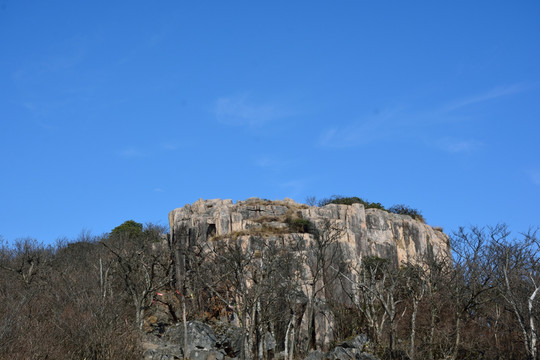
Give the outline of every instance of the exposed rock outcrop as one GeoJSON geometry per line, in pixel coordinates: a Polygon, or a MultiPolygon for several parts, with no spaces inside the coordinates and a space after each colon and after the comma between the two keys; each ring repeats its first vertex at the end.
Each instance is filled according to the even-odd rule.
{"type": "Polygon", "coordinates": [[[196,321],[192,321],[187,324],[187,349],[183,349],[184,339],[184,332],[182,324],[173,325],[168,328],[160,339],[153,339],[157,342],[147,348],[144,355],[144,360],[163,360],[182,359],[185,351],[185,358],[196,360],[205,360],[209,359],[216,360],[222,360],[227,353],[221,347],[213,330],[209,325],[196,321]]]}
{"type": "MultiPolygon", "coordinates": [[[[214,328],[197,321],[191,321],[187,323],[188,333],[188,347],[185,358],[197,360],[223,360],[227,358],[236,358],[240,351],[238,338],[242,329],[226,326],[229,330],[223,331],[224,324],[214,324],[214,328]]],[[[184,352],[183,348],[184,338],[183,327],[180,323],[168,328],[163,337],[153,339],[145,344],[144,360],[169,360],[182,359],[184,352]]],[[[367,351],[370,343],[366,334],[360,334],[354,338],[339,344],[331,350],[325,353],[319,350],[310,352],[305,359],[310,360],[379,360],[367,351]]]]}
{"type": "MultiPolygon", "coordinates": [[[[286,199],[282,201],[270,201],[253,198],[235,203],[231,200],[201,200],[169,212],[169,220],[171,237],[177,236],[181,228],[188,229],[191,241],[205,241],[215,236],[226,236],[234,233],[238,235],[247,234],[264,226],[278,230],[284,236],[290,231],[286,222],[287,216],[305,219],[319,227],[327,220],[334,226],[343,229],[339,237],[339,242],[348,250],[344,255],[358,262],[363,256],[369,255],[387,258],[398,264],[405,261],[415,262],[418,257],[426,255],[430,252],[436,257],[446,255],[449,250],[449,240],[446,234],[409,216],[394,214],[378,209],[365,209],[362,204],[344,205],[329,204],[323,207],[311,207],[286,199]]],[[[310,234],[303,234],[307,239],[310,234]]]]}
{"type": "MultiPolygon", "coordinates": [[[[303,264],[298,276],[297,290],[288,289],[288,311],[281,315],[288,317],[287,334],[280,340],[286,342],[289,337],[317,347],[326,348],[333,340],[334,317],[330,301],[348,306],[358,305],[359,289],[356,285],[359,268],[364,257],[369,256],[387,259],[394,264],[417,263],[426,257],[443,258],[449,254],[449,238],[444,233],[406,215],[399,215],[376,209],[365,209],[362,204],[344,205],[331,204],[321,207],[312,207],[286,199],[282,201],[273,201],[251,198],[234,204],[232,200],[201,200],[169,212],[171,245],[188,247],[211,242],[217,247],[215,240],[234,240],[246,251],[258,241],[298,245],[294,250],[304,254],[303,261],[311,261],[311,265],[303,264]],[[343,266],[329,264],[314,280],[313,259],[317,251],[308,254],[310,246],[325,236],[330,238],[337,246],[343,266]],[[339,275],[328,276],[330,270],[339,275]]],[[[254,281],[253,277],[241,286],[249,288],[254,281]]],[[[256,259],[258,250],[254,246],[250,250],[256,259]]],[[[237,304],[241,300],[231,298],[228,302],[237,304]]],[[[342,358],[347,350],[340,351],[344,353],[333,358],[342,358]]],[[[257,308],[254,304],[253,313],[258,313],[257,308]]],[[[212,254],[208,252],[208,259],[212,259],[212,254]]],[[[236,320],[241,311],[237,311],[236,320]]]]}

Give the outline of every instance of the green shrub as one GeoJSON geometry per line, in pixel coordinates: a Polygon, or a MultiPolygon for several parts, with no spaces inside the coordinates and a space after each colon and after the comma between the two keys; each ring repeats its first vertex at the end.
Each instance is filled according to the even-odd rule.
{"type": "Polygon", "coordinates": [[[310,220],[301,218],[294,218],[288,217],[286,220],[287,225],[288,224],[289,228],[292,232],[301,233],[309,233],[313,226],[310,220]]]}
{"type": "Polygon", "coordinates": [[[396,204],[388,209],[389,212],[402,215],[406,215],[410,216],[414,219],[418,220],[422,222],[426,222],[420,211],[403,204],[396,204]]]}
{"type": "Polygon", "coordinates": [[[126,221],[122,224],[116,227],[111,231],[111,235],[114,236],[126,235],[130,237],[136,237],[142,234],[143,230],[143,225],[140,223],[136,222],[132,220],[127,220],[129,221],[126,221]]]}
{"type": "Polygon", "coordinates": [[[382,204],[378,203],[374,203],[370,202],[358,197],[346,197],[338,195],[333,195],[332,197],[323,199],[318,202],[318,206],[322,207],[329,204],[338,204],[351,205],[357,203],[363,204],[366,209],[373,208],[382,210],[386,210],[382,204]]]}

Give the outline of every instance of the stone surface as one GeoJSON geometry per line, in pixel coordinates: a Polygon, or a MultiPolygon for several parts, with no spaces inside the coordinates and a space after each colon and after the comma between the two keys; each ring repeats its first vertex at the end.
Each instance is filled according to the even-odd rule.
{"type": "Polygon", "coordinates": [[[304,360],[379,360],[375,356],[364,351],[366,346],[369,342],[367,335],[361,334],[352,339],[344,342],[338,345],[334,348],[326,353],[324,353],[318,350],[310,352],[304,360]]]}
{"type": "Polygon", "coordinates": [[[236,357],[240,354],[241,350],[242,338],[242,332],[241,328],[225,323],[221,322],[216,322],[213,327],[215,331],[217,338],[217,344],[218,348],[223,350],[227,356],[232,358],[236,357]]]}
{"type": "Polygon", "coordinates": [[[367,335],[363,334],[361,334],[350,340],[348,340],[338,345],[339,347],[346,348],[355,348],[360,350],[364,350],[364,348],[369,341],[367,335]]]}
{"type": "MultiPolygon", "coordinates": [[[[349,269],[358,268],[364,256],[375,256],[388,259],[396,265],[405,262],[416,263],[424,256],[445,257],[449,254],[449,238],[445,233],[406,215],[399,215],[376,209],[365,209],[362,204],[344,205],[331,204],[321,207],[312,207],[286,199],[282,201],[272,201],[254,198],[235,203],[231,200],[201,200],[169,212],[170,235],[171,243],[182,243],[191,244],[207,242],[213,239],[240,239],[243,248],[249,246],[250,235],[257,234],[269,241],[273,241],[279,238],[285,244],[295,242],[309,244],[314,242],[314,234],[324,232],[328,227],[339,230],[333,233],[341,247],[343,259],[349,269]],[[309,223],[309,232],[305,228],[305,223],[309,223]]],[[[315,309],[315,330],[317,334],[317,346],[327,347],[332,341],[333,315],[326,301],[323,291],[313,300],[315,309]]],[[[308,325],[302,315],[311,292],[309,275],[303,277],[298,294],[290,294],[298,300],[294,312],[301,323],[298,328],[303,332],[300,336],[306,337],[308,325]]],[[[350,355],[358,358],[362,353],[362,349],[356,344],[342,344],[333,356],[340,359],[350,355]]],[[[319,288],[323,287],[335,297],[345,304],[352,300],[334,283],[316,283],[319,288]]],[[[355,274],[351,272],[342,276],[352,283],[355,281],[355,274]]]]}
{"type": "MultiPolygon", "coordinates": [[[[253,198],[235,203],[230,200],[201,200],[169,212],[169,220],[171,237],[178,236],[180,229],[185,228],[189,230],[190,241],[206,241],[215,236],[226,236],[233,233],[248,232],[256,228],[260,228],[262,223],[270,227],[286,229],[285,218],[291,216],[306,219],[319,227],[328,220],[332,225],[343,229],[339,241],[347,250],[345,254],[353,263],[359,261],[364,256],[369,255],[392,259],[395,263],[416,262],[418,258],[432,252],[434,256],[445,256],[449,250],[449,239],[446,234],[408,216],[395,214],[377,209],[365,209],[362,204],[344,205],[329,204],[323,207],[311,207],[286,199],[282,201],[271,201],[253,198]]],[[[308,239],[309,234],[301,234],[308,239]]]]}
{"type": "MultiPolygon", "coordinates": [[[[186,352],[187,358],[195,360],[223,360],[226,355],[224,351],[218,348],[218,340],[212,328],[208,325],[198,321],[190,321],[187,325],[187,348],[186,352]]],[[[156,346],[149,347],[144,354],[144,360],[159,360],[182,359],[184,351],[184,329],[182,324],[177,324],[172,326],[168,327],[156,346]]]]}

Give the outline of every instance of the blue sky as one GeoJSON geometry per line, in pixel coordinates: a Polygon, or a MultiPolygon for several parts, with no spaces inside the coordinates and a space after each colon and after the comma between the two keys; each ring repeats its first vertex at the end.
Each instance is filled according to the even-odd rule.
{"type": "Polygon", "coordinates": [[[100,235],[129,219],[166,225],[168,211],[203,198],[229,198],[236,201],[254,196],[271,199],[292,198],[302,203],[307,196],[327,197],[335,194],[358,196],[389,206],[401,202],[421,210],[429,223],[450,232],[460,226],[506,223],[516,232],[540,225],[540,11],[539,1],[332,1],[115,1],[105,2],[0,0],[0,234],[9,241],[28,236],[50,244],[60,237],[75,238],[83,228],[100,235]]]}

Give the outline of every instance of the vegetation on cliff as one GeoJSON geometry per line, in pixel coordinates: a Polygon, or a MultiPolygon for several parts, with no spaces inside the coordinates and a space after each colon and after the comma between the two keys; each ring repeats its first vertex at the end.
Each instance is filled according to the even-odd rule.
{"type": "Polygon", "coordinates": [[[330,197],[321,199],[317,202],[314,197],[310,197],[307,201],[313,204],[317,204],[319,206],[324,206],[330,204],[338,204],[351,205],[357,203],[361,204],[367,209],[371,208],[386,211],[397,214],[403,215],[407,215],[417,220],[425,223],[425,220],[420,211],[416,209],[403,204],[398,204],[394,205],[387,209],[380,203],[376,202],[371,202],[355,196],[353,197],[347,197],[339,195],[334,195],[330,197]]]}

